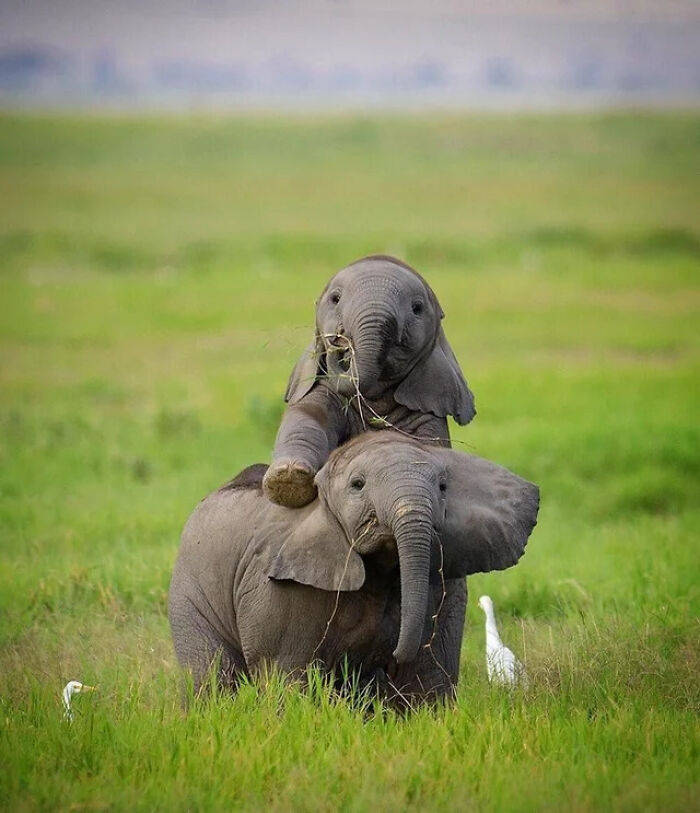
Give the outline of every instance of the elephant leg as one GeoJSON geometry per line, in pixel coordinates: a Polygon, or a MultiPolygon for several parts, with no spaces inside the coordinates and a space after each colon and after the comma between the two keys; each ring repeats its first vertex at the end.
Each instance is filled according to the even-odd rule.
{"type": "Polygon", "coordinates": [[[212,668],[216,668],[216,678],[220,687],[234,691],[237,687],[239,678],[248,672],[242,654],[225,641],[189,599],[184,596],[178,596],[170,600],[169,614],[174,646],[179,663],[192,674],[195,695],[199,695],[207,685],[212,668]]]}
{"type": "Polygon", "coordinates": [[[263,481],[263,485],[266,496],[272,501],[278,504],[293,508],[304,506],[314,499],[316,492],[314,482],[315,470],[299,457],[289,457],[283,456],[279,459],[273,459],[263,481]]]}
{"type": "Polygon", "coordinates": [[[290,680],[304,680],[307,666],[313,662],[323,663],[327,661],[327,653],[323,643],[327,630],[327,620],[334,616],[336,595],[328,591],[318,590],[309,586],[290,582],[266,579],[260,581],[255,587],[244,592],[236,601],[237,626],[245,662],[251,674],[264,674],[272,670],[277,670],[289,676],[290,680]]]}
{"type": "Polygon", "coordinates": [[[454,698],[459,674],[460,653],[465,619],[467,594],[466,579],[446,580],[444,600],[440,606],[443,593],[441,585],[432,586],[422,644],[417,657],[413,662],[388,670],[389,700],[398,705],[410,705],[419,702],[454,698]],[[432,616],[438,612],[437,624],[435,626],[432,616]]]}
{"type": "Polygon", "coordinates": [[[270,465],[263,480],[263,488],[267,497],[274,502],[292,508],[304,506],[316,497],[314,476],[327,460],[329,454],[339,443],[343,434],[343,428],[347,420],[342,412],[338,398],[325,387],[316,387],[298,403],[289,407],[282,420],[277,436],[270,465]]]}

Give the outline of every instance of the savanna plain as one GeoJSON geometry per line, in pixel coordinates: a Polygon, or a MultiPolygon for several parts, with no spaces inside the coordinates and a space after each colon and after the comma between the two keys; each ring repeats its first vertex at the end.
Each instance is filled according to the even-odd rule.
{"type": "Polygon", "coordinates": [[[0,127],[0,805],[6,809],[541,810],[690,810],[698,806],[698,556],[700,440],[697,401],[700,282],[700,115],[609,112],[604,114],[273,118],[1,116],[0,127]],[[446,310],[445,330],[477,397],[478,418],[468,427],[451,426],[456,445],[507,466],[542,486],[540,521],[518,566],[509,571],[472,577],[456,705],[404,717],[335,698],[317,675],[306,694],[276,677],[243,686],[236,697],[215,694],[184,713],[166,616],[167,587],[182,524],[197,501],[249,463],[268,460],[288,373],[312,333],[314,299],[333,272],[363,254],[395,253],[425,274],[446,310]],[[490,687],[485,676],[483,620],[475,601],[482,592],[493,596],[505,640],[526,664],[532,686],[510,693],[490,687]],[[63,720],[59,691],[73,677],[99,689],[74,699],[73,725],[63,720]]]}

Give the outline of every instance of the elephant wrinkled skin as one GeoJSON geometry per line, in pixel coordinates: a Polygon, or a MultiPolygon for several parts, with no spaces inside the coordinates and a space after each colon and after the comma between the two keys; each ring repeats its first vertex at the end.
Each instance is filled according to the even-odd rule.
{"type": "Polygon", "coordinates": [[[519,561],[536,520],[539,498],[537,487],[497,465],[467,454],[420,442],[390,430],[361,435],[334,451],[316,477],[319,498],[302,509],[291,509],[269,502],[260,488],[265,466],[252,466],[201,502],[186,523],[170,589],[169,615],[178,661],[193,672],[196,689],[201,686],[212,663],[220,656],[218,678],[221,684],[235,688],[237,678],[273,664],[298,675],[313,661],[335,675],[345,658],[365,682],[374,681],[385,698],[397,704],[450,696],[457,681],[466,602],[466,574],[507,568],[519,561]]]}
{"type": "Polygon", "coordinates": [[[398,259],[377,255],[358,260],[334,275],[317,301],[315,338],[295,366],[284,398],[289,405],[280,425],[270,465],[262,484],[270,500],[289,507],[302,507],[315,497],[314,477],[332,450],[360,432],[390,426],[410,435],[450,446],[446,417],[451,414],[461,425],[469,422],[475,414],[473,398],[440,324],[444,314],[433,291],[419,274],[398,259]]]}

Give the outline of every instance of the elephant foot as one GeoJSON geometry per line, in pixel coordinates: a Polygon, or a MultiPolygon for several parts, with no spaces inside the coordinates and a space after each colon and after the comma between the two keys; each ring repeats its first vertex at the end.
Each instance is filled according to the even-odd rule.
{"type": "Polygon", "coordinates": [[[272,502],[291,508],[301,507],[311,502],[316,496],[316,488],[314,482],[315,472],[306,465],[296,460],[282,460],[274,461],[268,469],[263,479],[263,491],[272,502]]]}

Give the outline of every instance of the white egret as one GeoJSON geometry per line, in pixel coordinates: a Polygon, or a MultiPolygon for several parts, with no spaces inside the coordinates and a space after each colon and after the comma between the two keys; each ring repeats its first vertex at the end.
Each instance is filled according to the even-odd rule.
{"type": "Polygon", "coordinates": [[[523,665],[509,648],[505,646],[501,640],[496,623],[493,602],[489,596],[481,596],[478,602],[486,617],[485,627],[486,631],[486,662],[489,681],[496,684],[512,686],[519,684],[525,687],[528,681],[523,665]]]}
{"type": "Polygon", "coordinates": [[[62,698],[65,710],[64,716],[69,722],[73,720],[73,715],[71,707],[71,699],[73,695],[84,692],[95,691],[96,687],[90,686],[74,680],[72,680],[67,683],[62,692],[62,698]]]}

